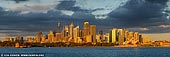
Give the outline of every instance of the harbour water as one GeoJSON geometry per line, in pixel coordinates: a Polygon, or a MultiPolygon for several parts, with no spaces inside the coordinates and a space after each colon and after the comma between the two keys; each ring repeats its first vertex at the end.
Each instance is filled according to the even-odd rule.
{"type": "Polygon", "coordinates": [[[59,48],[53,47],[49,48],[45,47],[47,48],[43,47],[35,47],[31,48],[0,48],[0,53],[40,53],[45,54],[45,57],[170,57],[170,48],[168,47],[158,47],[150,48],[152,47],[146,48],[113,48],[109,47],[97,48],[59,48]]]}

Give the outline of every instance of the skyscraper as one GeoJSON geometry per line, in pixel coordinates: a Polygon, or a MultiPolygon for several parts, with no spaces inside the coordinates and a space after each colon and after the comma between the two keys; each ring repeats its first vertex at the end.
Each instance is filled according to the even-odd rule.
{"type": "Polygon", "coordinates": [[[72,30],[74,31],[73,34],[73,38],[75,43],[77,43],[77,39],[79,36],[79,26],[76,27],[72,30]]]}
{"type": "Polygon", "coordinates": [[[130,40],[129,35],[129,34],[128,30],[125,30],[125,41],[129,41],[130,40]]]}
{"type": "Polygon", "coordinates": [[[103,31],[99,31],[99,39],[102,41],[100,42],[104,42],[103,31]]]}
{"type": "Polygon", "coordinates": [[[96,25],[90,25],[90,35],[92,35],[92,42],[96,42],[96,25]]]}
{"type": "Polygon", "coordinates": [[[117,32],[116,34],[117,30],[118,29],[114,28],[110,31],[109,35],[109,39],[108,37],[109,44],[111,42],[112,43],[116,43],[116,42],[117,38],[116,40],[117,35],[116,37],[117,32]]]}
{"type": "Polygon", "coordinates": [[[125,41],[124,36],[124,30],[122,29],[118,29],[118,33],[117,31],[118,35],[118,43],[119,45],[123,45],[124,39],[125,41]]]}
{"type": "Polygon", "coordinates": [[[51,42],[52,42],[52,40],[54,37],[53,31],[50,31],[48,35],[48,41],[51,42]]]}
{"type": "Polygon", "coordinates": [[[139,41],[139,32],[135,32],[134,35],[134,39],[137,41],[139,41]]]}
{"type": "Polygon", "coordinates": [[[61,40],[61,33],[56,33],[56,36],[55,37],[57,42],[60,42],[61,40]]]}
{"type": "Polygon", "coordinates": [[[84,31],[83,29],[84,35],[85,36],[89,35],[89,22],[84,22],[84,29],[83,27],[84,31]]]}
{"type": "Polygon", "coordinates": [[[74,24],[72,22],[69,27],[70,29],[69,30],[69,34],[72,39],[73,37],[73,32],[74,24]]]}
{"type": "Polygon", "coordinates": [[[64,37],[70,36],[69,35],[69,27],[66,25],[64,28],[64,37]]]}

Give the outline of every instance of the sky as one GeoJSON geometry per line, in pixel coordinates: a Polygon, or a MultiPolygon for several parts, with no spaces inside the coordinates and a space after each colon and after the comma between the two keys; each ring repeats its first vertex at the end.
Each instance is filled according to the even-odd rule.
{"type": "MultiPolygon", "coordinates": [[[[8,35],[24,34],[25,35],[34,35],[34,32],[38,32],[41,31],[47,34],[49,30],[56,30],[57,28],[57,21],[61,21],[62,26],[70,24],[72,22],[74,22],[75,26],[78,25],[82,26],[84,24],[81,22],[87,21],[91,23],[89,24],[93,24],[97,25],[97,30],[103,30],[107,33],[109,29],[114,28],[123,28],[127,29],[131,31],[137,31],[144,34],[145,35],[149,34],[149,36],[150,36],[155,39],[156,38],[151,36],[155,35],[156,34],[164,35],[168,35],[168,33],[170,33],[170,5],[170,1],[168,0],[0,0],[0,30],[1,36],[8,35]]],[[[166,36],[164,37],[156,35],[158,39],[159,38],[163,38],[167,39],[170,38],[170,37],[166,36]]]]}

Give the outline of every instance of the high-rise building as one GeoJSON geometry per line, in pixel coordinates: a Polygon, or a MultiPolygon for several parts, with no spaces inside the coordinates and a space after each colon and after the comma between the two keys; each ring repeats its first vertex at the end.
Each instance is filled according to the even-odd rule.
{"type": "Polygon", "coordinates": [[[61,38],[62,40],[65,36],[65,33],[64,26],[61,32],[61,38]]]}
{"type": "Polygon", "coordinates": [[[103,31],[99,31],[99,35],[98,35],[100,40],[102,41],[100,42],[104,42],[104,40],[103,31]]]}
{"type": "Polygon", "coordinates": [[[125,30],[125,41],[129,41],[130,39],[128,30],[125,30]]]}
{"type": "Polygon", "coordinates": [[[70,28],[69,33],[70,37],[73,38],[73,32],[74,24],[72,22],[69,27],[70,28]]]}
{"type": "Polygon", "coordinates": [[[61,33],[56,33],[56,41],[59,42],[61,41],[61,33]]]}
{"type": "Polygon", "coordinates": [[[92,38],[94,36],[90,35],[87,35],[86,38],[86,43],[91,43],[93,41],[92,38]]]}
{"type": "Polygon", "coordinates": [[[73,36],[74,42],[77,42],[77,38],[79,37],[79,26],[78,26],[73,29],[74,33],[73,31],[73,36]]]}
{"type": "Polygon", "coordinates": [[[84,30],[83,31],[84,35],[82,36],[86,36],[89,35],[89,22],[84,22],[84,29],[83,27],[84,30]]]}
{"type": "Polygon", "coordinates": [[[125,38],[124,37],[124,33],[123,29],[118,29],[117,34],[118,32],[118,43],[119,45],[123,45],[125,38]]]}
{"type": "Polygon", "coordinates": [[[48,41],[51,42],[52,42],[52,40],[54,37],[53,31],[50,31],[49,35],[48,33],[48,41]]]}
{"type": "Polygon", "coordinates": [[[79,33],[79,37],[83,37],[83,30],[80,30],[79,33]]]}
{"type": "Polygon", "coordinates": [[[34,38],[34,42],[41,42],[41,38],[43,35],[43,33],[41,32],[37,32],[34,38]]]}
{"type": "Polygon", "coordinates": [[[64,37],[68,37],[69,35],[69,27],[66,25],[64,28],[64,37]]]}
{"type": "Polygon", "coordinates": [[[116,33],[117,35],[117,30],[118,29],[114,28],[110,31],[109,36],[108,40],[109,42],[110,43],[116,43],[117,38],[115,37],[117,37],[116,33]]]}
{"type": "Polygon", "coordinates": [[[96,25],[90,25],[90,35],[92,35],[92,42],[96,42],[96,25]]]}
{"type": "Polygon", "coordinates": [[[139,32],[135,32],[134,35],[134,39],[137,41],[139,41],[139,32]]]}
{"type": "Polygon", "coordinates": [[[135,34],[133,32],[129,32],[129,38],[131,41],[134,36],[133,34],[135,34]]]}
{"type": "Polygon", "coordinates": [[[139,42],[142,43],[142,35],[140,33],[139,38],[139,42]]]}
{"type": "Polygon", "coordinates": [[[45,43],[46,41],[46,36],[44,34],[42,37],[41,43],[45,43]]]}

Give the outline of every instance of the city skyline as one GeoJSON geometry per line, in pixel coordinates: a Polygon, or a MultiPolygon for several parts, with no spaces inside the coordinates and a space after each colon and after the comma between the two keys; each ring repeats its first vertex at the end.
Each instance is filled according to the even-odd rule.
{"type": "Polygon", "coordinates": [[[53,29],[57,29],[57,21],[60,21],[62,25],[61,26],[62,29],[64,25],[67,25],[74,21],[75,25],[80,25],[81,28],[83,21],[87,21],[94,25],[96,25],[97,31],[102,30],[106,31],[107,33],[110,28],[124,28],[134,32],[137,31],[147,36],[147,35],[151,37],[152,40],[156,39],[169,40],[169,36],[165,36],[170,33],[170,20],[169,22],[170,9],[169,4],[170,6],[170,1],[168,0],[152,0],[154,1],[146,0],[113,0],[107,0],[109,1],[101,0],[96,1],[94,0],[88,0],[84,1],[80,0],[48,0],[50,1],[44,0],[35,0],[37,1],[31,0],[26,0],[22,1],[18,0],[1,0],[0,3],[0,33],[1,37],[5,36],[9,34],[12,35],[21,34],[30,35],[34,35],[35,32],[40,31],[41,31],[47,34],[49,30],[53,29]],[[156,36],[156,37],[153,36],[157,35],[156,36]]]}
{"type": "MultiPolygon", "coordinates": [[[[96,30],[97,25],[96,27],[96,25],[92,25],[88,22],[84,22],[83,25],[83,29],[80,29],[80,26],[75,26],[74,28],[74,24],[73,22],[69,25],[65,25],[60,32],[60,26],[61,24],[59,20],[57,25],[58,29],[56,30],[50,30],[48,34],[43,34],[43,32],[36,32],[35,36],[34,37],[30,37],[29,35],[26,37],[22,37],[24,36],[17,35],[14,37],[9,37],[11,36],[4,38],[6,39],[1,41],[4,42],[16,42],[21,43],[25,42],[32,43],[61,43],[59,42],[66,43],[75,43],[80,44],[84,43],[88,44],[89,43],[97,45],[95,44],[98,43],[111,43],[115,45],[141,45],[143,43],[150,43],[151,41],[150,42],[150,37],[146,37],[141,34],[138,32],[133,32],[126,30],[128,29],[114,28],[110,29],[108,33],[104,33],[104,31],[103,30],[97,31],[96,30]]],[[[19,46],[18,43],[17,46],[19,46]]]]}

